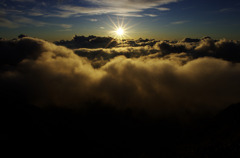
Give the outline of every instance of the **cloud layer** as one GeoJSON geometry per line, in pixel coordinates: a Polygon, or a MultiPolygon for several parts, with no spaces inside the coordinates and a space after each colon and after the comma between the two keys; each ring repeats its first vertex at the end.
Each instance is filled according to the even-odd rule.
{"type": "Polygon", "coordinates": [[[42,107],[54,106],[68,108],[82,108],[92,104],[96,104],[113,107],[119,109],[131,109],[135,111],[143,111],[155,116],[179,116],[215,113],[233,103],[240,102],[240,65],[235,57],[239,57],[239,42],[225,40],[215,41],[209,38],[203,39],[199,42],[158,42],[153,46],[148,45],[133,47],[126,47],[98,49],[79,49],[73,50],[38,39],[27,37],[16,40],[0,40],[1,63],[0,70],[1,74],[0,79],[1,88],[0,92],[3,97],[2,102],[13,104],[20,103],[31,104],[42,107]]]}

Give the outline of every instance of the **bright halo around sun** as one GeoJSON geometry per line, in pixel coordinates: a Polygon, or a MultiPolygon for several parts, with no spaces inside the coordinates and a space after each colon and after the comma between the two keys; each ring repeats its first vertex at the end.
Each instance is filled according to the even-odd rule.
{"type": "Polygon", "coordinates": [[[122,41],[127,38],[130,38],[128,34],[130,32],[128,32],[130,28],[134,27],[132,26],[128,27],[127,24],[128,26],[129,20],[126,24],[124,21],[124,17],[121,18],[117,17],[116,20],[112,20],[112,18],[108,17],[111,22],[114,25],[109,26],[112,28],[112,31],[110,32],[114,38],[115,39],[117,40],[119,44],[124,42],[122,41]]]}

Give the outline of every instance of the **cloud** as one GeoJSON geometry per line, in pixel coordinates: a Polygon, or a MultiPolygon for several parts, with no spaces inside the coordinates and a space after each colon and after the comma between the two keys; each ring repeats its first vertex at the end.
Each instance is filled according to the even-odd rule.
{"type": "Polygon", "coordinates": [[[158,15],[152,14],[143,14],[146,16],[152,17],[156,17],[158,15]]]}
{"type": "Polygon", "coordinates": [[[239,41],[230,40],[222,39],[218,41],[214,40],[209,37],[204,37],[200,39],[185,38],[179,41],[158,41],[146,39],[130,40],[125,40],[119,45],[113,38],[92,36],[87,37],[83,36],[75,36],[72,40],[68,41],[60,40],[62,41],[56,41],[55,44],[65,46],[81,54],[86,54],[89,50],[91,58],[96,56],[106,58],[106,56],[102,56],[97,53],[104,51],[103,52],[107,54],[111,54],[110,58],[112,58],[119,55],[123,55],[127,57],[139,57],[157,53],[159,57],[164,57],[162,56],[168,55],[172,53],[183,53],[183,52],[187,53],[189,57],[193,58],[206,57],[204,56],[219,58],[233,62],[240,61],[239,56],[240,46],[239,41]],[[91,49],[96,47],[98,49],[91,49]],[[106,48],[113,48],[111,49],[104,49],[106,48]],[[89,47],[90,49],[84,49],[89,47]]]}
{"type": "Polygon", "coordinates": [[[185,45],[179,44],[171,44],[167,42],[163,41],[156,43],[155,47],[160,47],[158,48],[162,51],[160,52],[163,53],[165,55],[172,53],[178,53],[185,52],[187,51],[187,47],[186,49],[185,45]]]}
{"type": "MultiPolygon", "coordinates": [[[[117,40],[112,38],[113,37],[100,37],[94,36],[92,35],[87,37],[83,36],[79,36],[75,35],[72,40],[66,40],[68,41],[62,40],[54,42],[58,45],[61,45],[71,49],[86,48],[101,48],[114,47],[118,45],[117,40]],[[97,40],[98,41],[97,43],[93,43],[97,40]]],[[[121,46],[152,46],[157,43],[156,42],[155,40],[143,39],[139,39],[135,41],[133,40],[124,40],[121,44],[121,46]]],[[[100,27],[100,29],[105,29],[104,27],[100,27]]]]}
{"type": "Polygon", "coordinates": [[[195,39],[189,38],[185,38],[180,42],[187,43],[196,42],[200,42],[200,39],[195,39]]]}
{"type": "Polygon", "coordinates": [[[66,18],[72,16],[90,15],[94,15],[109,14],[119,15],[121,14],[122,16],[127,15],[131,15],[135,16],[136,15],[135,11],[136,12],[142,11],[137,9],[131,8],[122,8],[104,7],[85,7],[77,6],[66,5],[62,6],[58,6],[59,11],[58,11],[54,13],[50,13],[45,16],[54,17],[59,17],[66,18]]]}
{"type": "Polygon", "coordinates": [[[42,107],[54,106],[75,109],[86,107],[90,104],[109,106],[119,109],[131,109],[134,111],[144,111],[153,116],[159,117],[180,116],[197,115],[215,113],[225,108],[230,104],[240,102],[240,93],[239,89],[240,85],[240,64],[231,62],[226,60],[212,57],[194,57],[195,53],[200,52],[204,52],[212,54],[212,50],[216,50],[215,54],[222,53],[238,55],[239,42],[224,40],[218,41],[214,41],[213,45],[208,43],[208,40],[204,39],[187,48],[188,42],[183,50],[179,49],[178,45],[185,45],[182,43],[162,42],[156,43],[155,47],[147,46],[143,47],[115,48],[92,50],[90,49],[80,50],[81,52],[86,51],[85,55],[63,47],[38,39],[27,37],[11,41],[3,40],[0,41],[0,53],[1,57],[0,74],[0,78],[2,102],[17,104],[21,103],[30,104],[42,107]],[[138,54],[138,56],[123,56],[127,52],[138,54]],[[96,68],[92,67],[92,63],[98,61],[100,66],[96,68]],[[152,49],[157,52],[149,53],[152,49]],[[101,50],[101,53],[93,53],[101,50]]]}
{"type": "Polygon", "coordinates": [[[4,18],[0,18],[0,27],[12,28],[16,28],[19,27],[19,24],[17,24],[9,20],[4,18]]]}
{"type": "Polygon", "coordinates": [[[83,47],[86,48],[104,48],[116,46],[117,44],[116,40],[110,37],[100,37],[94,36],[92,35],[87,37],[83,36],[79,36],[75,35],[71,41],[65,41],[63,40],[54,42],[58,45],[62,45],[72,49],[75,49],[83,47]]]}
{"type": "Polygon", "coordinates": [[[232,8],[224,8],[222,9],[221,9],[218,11],[222,13],[234,11],[234,9],[232,8]]]}
{"type": "Polygon", "coordinates": [[[152,8],[153,7],[162,5],[174,2],[176,2],[179,0],[149,0],[151,1],[145,0],[137,0],[139,1],[131,0],[124,0],[120,1],[110,0],[86,0],[88,1],[101,6],[109,6],[113,7],[128,8],[146,9],[152,8]]]}
{"type": "Polygon", "coordinates": [[[47,13],[43,13],[45,12],[41,10],[36,8],[34,8],[28,11],[28,13],[29,16],[43,16],[47,13]]]}
{"type": "Polygon", "coordinates": [[[10,1],[17,2],[37,2],[34,0],[12,0],[10,1]]]}
{"type": "Polygon", "coordinates": [[[43,22],[29,18],[21,16],[15,16],[13,17],[13,21],[15,21],[15,22],[23,25],[28,24],[26,25],[31,25],[39,27],[41,26],[45,26],[46,24],[47,23],[43,22]]]}
{"type": "Polygon", "coordinates": [[[72,31],[72,29],[62,29],[60,30],[56,30],[60,32],[65,32],[72,31]]]}
{"type": "Polygon", "coordinates": [[[92,6],[90,7],[85,7],[74,5],[61,5],[57,7],[60,10],[53,13],[49,13],[47,16],[61,17],[64,18],[72,16],[91,15],[111,14],[121,16],[125,16],[142,17],[141,12],[145,11],[144,10],[160,6],[166,4],[176,2],[178,2],[178,0],[153,0],[149,1],[143,0],[138,1],[130,0],[117,1],[111,0],[86,0],[92,4],[92,6]]]}
{"type": "Polygon", "coordinates": [[[47,26],[57,26],[65,29],[69,29],[73,26],[70,24],[62,24],[48,23],[32,19],[33,18],[29,18],[22,16],[14,16],[10,17],[10,19],[2,18],[0,18],[0,23],[1,21],[0,27],[13,28],[18,28],[24,26],[28,26],[30,25],[38,27],[47,26]]]}
{"type": "Polygon", "coordinates": [[[116,13],[113,15],[124,17],[143,17],[143,15],[135,13],[116,13]]]}
{"type": "MultiPolygon", "coordinates": [[[[27,6],[19,6],[15,5],[14,7],[16,11],[21,11],[24,16],[30,16],[53,17],[63,18],[74,17],[96,15],[108,14],[120,16],[141,17],[145,16],[143,12],[149,9],[159,7],[163,5],[171,3],[175,3],[179,0],[153,0],[149,1],[143,0],[138,1],[132,0],[114,1],[116,0],[85,0],[83,3],[70,1],[52,2],[54,1],[45,2],[47,1],[24,0],[14,0],[14,2],[19,2],[23,3],[30,2],[27,6]],[[48,8],[45,8],[47,4],[48,8]],[[84,3],[85,5],[81,5],[84,3]]],[[[10,9],[11,2],[6,2],[7,8],[10,9]]],[[[161,10],[167,10],[165,8],[161,10]]],[[[17,16],[20,14],[14,14],[17,16]]]]}
{"type": "Polygon", "coordinates": [[[170,23],[176,25],[183,24],[188,22],[190,21],[184,20],[182,21],[177,21],[170,23]]]}
{"type": "Polygon", "coordinates": [[[210,56],[223,59],[226,60],[236,62],[240,62],[240,53],[239,55],[240,49],[240,43],[239,41],[235,41],[223,39],[219,41],[214,41],[214,40],[210,38],[206,38],[206,39],[201,40],[200,44],[195,48],[196,55],[199,56],[210,56]]]}
{"type": "Polygon", "coordinates": [[[89,21],[93,22],[97,22],[99,20],[95,19],[89,19],[89,21]]]}
{"type": "Polygon", "coordinates": [[[36,26],[38,27],[47,25],[47,23],[39,21],[29,18],[21,16],[13,16],[11,17],[9,18],[11,19],[1,18],[0,19],[1,23],[0,26],[2,27],[13,28],[17,28],[21,26],[30,25],[36,26]]]}
{"type": "Polygon", "coordinates": [[[72,25],[68,24],[60,24],[61,27],[67,29],[72,28],[72,25]]]}
{"type": "Polygon", "coordinates": [[[138,58],[144,56],[151,55],[149,54],[154,54],[159,52],[159,50],[153,49],[152,49],[148,46],[143,46],[133,47],[129,46],[127,47],[117,47],[109,49],[110,48],[100,48],[92,49],[84,48],[74,49],[74,52],[78,55],[82,57],[86,57],[91,61],[93,62],[93,65],[95,65],[95,62],[99,60],[104,60],[108,61],[118,56],[124,56],[127,58],[138,58]]]}
{"type": "Polygon", "coordinates": [[[155,8],[161,11],[170,11],[170,8],[160,7],[159,8],[155,8]]]}

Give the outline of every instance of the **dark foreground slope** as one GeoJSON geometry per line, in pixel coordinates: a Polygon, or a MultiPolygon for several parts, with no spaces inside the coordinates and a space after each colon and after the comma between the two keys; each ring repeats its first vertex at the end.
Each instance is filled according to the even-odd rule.
{"type": "Polygon", "coordinates": [[[85,110],[77,111],[73,111],[53,108],[51,109],[41,109],[36,107],[25,105],[17,105],[10,108],[1,109],[1,124],[2,128],[0,137],[2,142],[6,142],[12,144],[26,144],[36,145],[57,144],[65,148],[74,145],[80,155],[97,156],[124,157],[179,157],[240,157],[240,104],[230,106],[215,117],[210,119],[198,120],[186,123],[174,121],[169,119],[150,119],[144,116],[140,118],[134,116],[130,110],[120,112],[109,108],[100,108],[96,106],[85,110]]]}

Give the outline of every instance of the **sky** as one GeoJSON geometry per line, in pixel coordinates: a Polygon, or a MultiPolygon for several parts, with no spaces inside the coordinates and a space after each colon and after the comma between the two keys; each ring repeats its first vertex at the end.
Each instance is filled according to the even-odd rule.
{"type": "Polygon", "coordinates": [[[114,22],[116,24],[123,21],[127,28],[127,38],[137,39],[141,37],[146,38],[179,40],[186,37],[199,38],[206,36],[211,36],[212,38],[219,39],[223,38],[240,40],[240,30],[239,32],[240,23],[239,19],[240,13],[240,2],[237,0],[224,0],[220,1],[216,0],[197,0],[193,1],[189,0],[122,0],[120,1],[114,0],[30,0],[0,0],[0,37],[9,39],[17,37],[21,33],[51,41],[63,39],[71,39],[74,34],[88,36],[88,35],[107,36],[112,36],[111,31],[114,31],[112,27],[114,22]]]}

